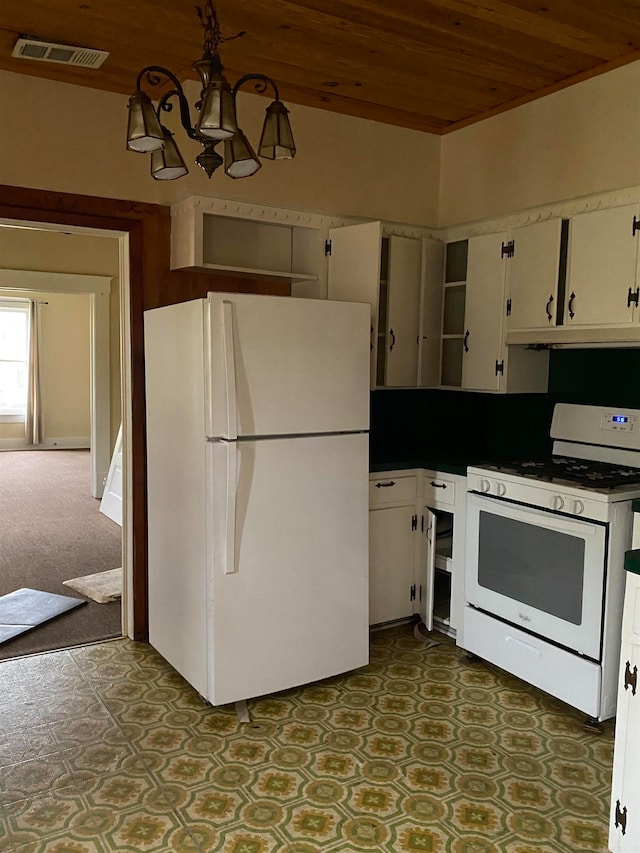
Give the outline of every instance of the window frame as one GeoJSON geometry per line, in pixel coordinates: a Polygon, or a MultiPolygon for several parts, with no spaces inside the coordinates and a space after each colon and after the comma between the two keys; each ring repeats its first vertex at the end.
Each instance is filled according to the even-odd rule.
{"type": "MultiPolygon", "coordinates": [[[[30,322],[30,301],[25,299],[6,297],[0,297],[0,312],[9,311],[14,311],[26,315],[27,324],[25,355],[24,363],[28,382],[29,368],[30,322]]],[[[19,411],[3,410],[0,405],[0,423],[25,423],[27,415],[27,402],[25,401],[24,411],[19,411]]],[[[15,363],[19,360],[13,359],[5,359],[0,356],[0,363],[10,362],[15,363]]]]}

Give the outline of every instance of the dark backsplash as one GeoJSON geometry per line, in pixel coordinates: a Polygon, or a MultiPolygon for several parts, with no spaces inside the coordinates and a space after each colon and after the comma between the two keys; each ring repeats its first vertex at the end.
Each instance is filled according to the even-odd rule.
{"type": "Polygon", "coordinates": [[[640,349],[559,349],[550,352],[549,390],[547,394],[516,394],[504,395],[432,389],[408,390],[380,390],[371,393],[371,422],[370,453],[372,464],[424,460],[429,466],[441,461],[469,464],[482,461],[543,458],[550,454],[552,444],[549,434],[554,404],[560,402],[640,408],[640,349]]]}

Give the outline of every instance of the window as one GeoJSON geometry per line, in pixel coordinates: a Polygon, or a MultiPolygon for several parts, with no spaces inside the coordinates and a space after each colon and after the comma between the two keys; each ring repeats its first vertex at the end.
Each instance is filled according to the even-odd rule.
{"type": "Polygon", "coordinates": [[[28,386],[29,330],[29,303],[23,301],[4,299],[0,301],[0,421],[25,422],[26,416],[28,386]]]}

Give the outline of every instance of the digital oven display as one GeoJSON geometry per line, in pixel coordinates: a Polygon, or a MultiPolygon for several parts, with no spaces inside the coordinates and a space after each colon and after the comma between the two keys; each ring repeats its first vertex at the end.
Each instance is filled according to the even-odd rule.
{"type": "Polygon", "coordinates": [[[628,423],[629,419],[628,416],[620,415],[612,415],[611,419],[613,423],[620,424],[624,424],[628,423]]]}

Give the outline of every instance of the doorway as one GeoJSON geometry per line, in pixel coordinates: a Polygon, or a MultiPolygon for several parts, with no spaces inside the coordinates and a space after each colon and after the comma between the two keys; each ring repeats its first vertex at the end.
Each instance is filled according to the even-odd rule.
{"type": "MultiPolygon", "coordinates": [[[[127,541],[130,532],[125,510],[119,524],[100,511],[103,491],[120,425],[130,428],[130,406],[124,404],[126,387],[130,387],[128,347],[121,345],[123,320],[128,328],[128,240],[125,233],[30,222],[26,227],[6,221],[0,223],[3,265],[13,263],[14,269],[0,269],[0,296],[27,299],[48,315],[38,318],[44,337],[45,390],[42,395],[43,429],[38,441],[27,445],[23,427],[21,441],[0,436],[2,479],[0,501],[15,512],[2,512],[3,526],[12,525],[11,535],[5,534],[0,560],[4,567],[0,595],[11,591],[5,586],[49,591],[83,601],[83,606],[0,646],[0,658],[72,646],[123,635],[130,620],[126,591],[123,599],[102,604],[61,585],[65,580],[119,569],[121,575],[131,574],[127,541]],[[70,310],[66,328],[60,323],[61,304],[82,303],[82,317],[70,310]],[[74,362],[82,361],[86,385],[80,392],[72,386],[84,384],[74,376],[74,362]],[[79,242],[89,243],[78,262],[79,272],[70,272],[79,242]],[[74,419],[71,411],[79,406],[87,411],[86,424],[74,419]],[[100,265],[97,244],[108,246],[108,263],[100,265]],[[19,269],[32,259],[47,271],[19,269]],[[77,324],[83,326],[84,344],[78,344],[77,324]],[[61,398],[57,407],[52,403],[54,385],[61,398]],[[58,350],[55,354],[51,343],[57,338],[58,350]]],[[[128,491],[128,466],[123,463],[123,491],[128,491]]]]}

